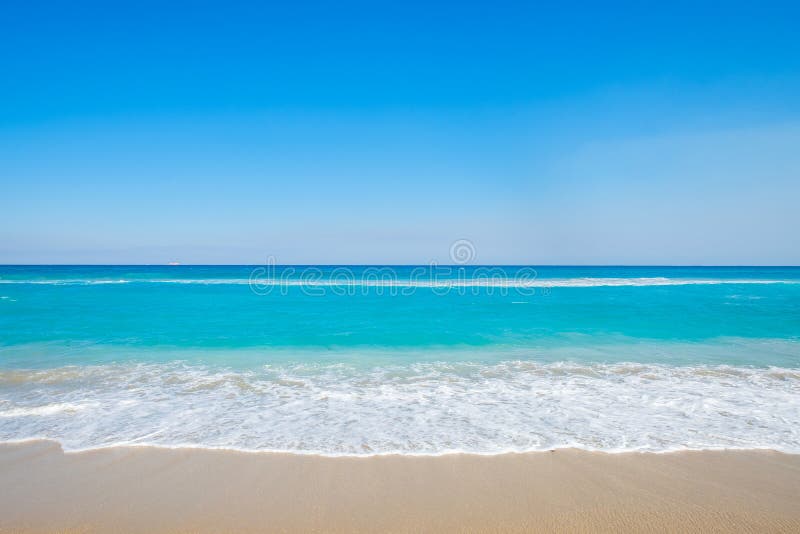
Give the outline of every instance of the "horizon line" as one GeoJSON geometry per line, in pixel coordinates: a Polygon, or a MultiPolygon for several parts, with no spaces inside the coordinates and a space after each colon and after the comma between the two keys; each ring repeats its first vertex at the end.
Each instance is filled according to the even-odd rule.
{"type": "MultiPolygon", "coordinates": [[[[466,264],[429,262],[429,263],[298,263],[271,264],[276,267],[424,267],[432,265],[454,267],[634,267],[695,268],[800,268],[800,265],[784,264],[589,264],[523,263],[472,263],[466,264]]],[[[187,267],[259,267],[265,265],[262,263],[189,263],[185,264],[153,263],[8,263],[0,263],[0,267],[170,267],[174,268],[187,267]]]]}

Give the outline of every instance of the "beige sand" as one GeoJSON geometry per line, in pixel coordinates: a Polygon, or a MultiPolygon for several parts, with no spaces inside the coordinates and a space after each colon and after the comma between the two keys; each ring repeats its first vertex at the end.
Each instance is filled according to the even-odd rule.
{"type": "Polygon", "coordinates": [[[800,532],[800,456],[765,451],[611,455],[570,450],[485,457],[480,456],[333,458],[281,454],[145,448],[118,448],[66,455],[52,442],[0,445],[0,531],[121,532],[396,531],[408,532],[537,531],[740,532],[800,532]]]}

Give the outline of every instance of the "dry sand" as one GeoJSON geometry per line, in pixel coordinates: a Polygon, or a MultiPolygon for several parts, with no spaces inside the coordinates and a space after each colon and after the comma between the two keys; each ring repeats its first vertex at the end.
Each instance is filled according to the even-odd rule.
{"type": "Polygon", "coordinates": [[[601,531],[656,532],[800,532],[800,456],[766,451],[690,452],[663,454],[602,454],[574,450],[493,456],[458,455],[419,457],[330,458],[284,454],[153,448],[120,448],[64,454],[58,445],[48,442],[0,445],[0,532],[145,532],[380,531],[418,532],[601,531]]]}

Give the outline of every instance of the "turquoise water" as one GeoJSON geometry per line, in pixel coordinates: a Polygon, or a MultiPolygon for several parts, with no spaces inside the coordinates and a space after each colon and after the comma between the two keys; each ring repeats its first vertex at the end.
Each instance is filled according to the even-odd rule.
{"type": "Polygon", "coordinates": [[[800,268],[548,267],[271,267],[0,266],[0,440],[55,438],[68,450],[125,444],[215,447],[327,454],[436,454],[455,451],[486,453],[572,447],[613,451],[700,448],[771,448],[800,453],[800,268]]]}

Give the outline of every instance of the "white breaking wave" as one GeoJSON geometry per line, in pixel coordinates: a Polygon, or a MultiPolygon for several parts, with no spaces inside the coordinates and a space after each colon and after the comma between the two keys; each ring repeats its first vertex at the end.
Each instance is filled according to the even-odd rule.
{"type": "Polygon", "coordinates": [[[695,279],[652,277],[624,278],[599,278],[589,277],[540,279],[526,278],[474,277],[423,280],[358,278],[356,275],[354,279],[331,278],[309,279],[296,278],[276,279],[227,279],[223,278],[209,279],[128,279],[106,280],[82,279],[44,280],[0,279],[0,284],[61,285],[82,285],[139,284],[238,285],[252,285],[258,287],[284,286],[291,287],[396,287],[447,288],[470,287],[524,288],[581,287],[626,287],[702,285],[739,284],[800,284],[800,280],[786,279],[695,279]]]}
{"type": "Polygon", "coordinates": [[[131,280],[121,279],[115,280],[93,279],[7,279],[0,279],[0,284],[15,284],[38,285],[96,285],[119,284],[124,284],[138,281],[141,282],[147,282],[151,280],[131,280]]]}
{"type": "Polygon", "coordinates": [[[85,405],[68,403],[57,403],[53,404],[48,404],[39,406],[11,408],[6,410],[0,411],[0,418],[11,418],[31,416],[44,416],[65,413],[73,413],[86,408],[90,406],[85,405]]]}
{"type": "Polygon", "coordinates": [[[362,368],[343,364],[266,366],[260,369],[243,371],[184,364],[125,364],[0,372],[0,441],[15,441],[40,438],[57,440],[68,450],[127,445],[222,448],[331,455],[419,454],[432,455],[459,452],[491,454],[571,447],[609,452],[733,448],[768,448],[800,454],[800,369],[721,366],[673,366],[631,363],[615,364],[540,363],[509,361],[495,364],[461,363],[423,363],[362,368]]]}

